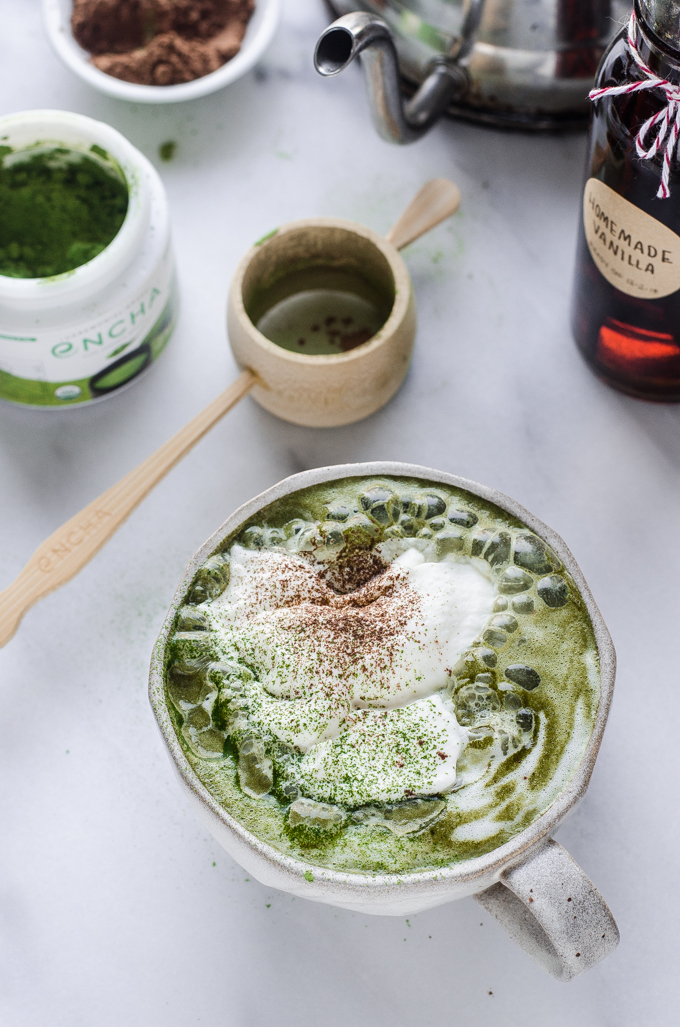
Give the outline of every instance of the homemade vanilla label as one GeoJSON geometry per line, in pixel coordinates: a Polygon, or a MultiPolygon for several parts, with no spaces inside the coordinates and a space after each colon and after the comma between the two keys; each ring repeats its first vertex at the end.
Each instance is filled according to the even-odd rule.
{"type": "Polygon", "coordinates": [[[680,237],[667,227],[629,202],[598,179],[590,178],[585,185],[583,204],[583,217],[585,234],[590,253],[598,268],[608,282],[627,295],[654,300],[670,295],[680,288],[680,237]]]}

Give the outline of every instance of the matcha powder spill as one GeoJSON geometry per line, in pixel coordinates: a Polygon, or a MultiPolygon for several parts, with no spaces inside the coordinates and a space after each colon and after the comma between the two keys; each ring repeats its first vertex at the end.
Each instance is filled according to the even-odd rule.
{"type": "Polygon", "coordinates": [[[120,229],[128,208],[128,191],[124,179],[93,156],[61,148],[15,153],[0,147],[0,274],[17,278],[45,278],[68,272],[90,261],[109,245],[120,229]]]}

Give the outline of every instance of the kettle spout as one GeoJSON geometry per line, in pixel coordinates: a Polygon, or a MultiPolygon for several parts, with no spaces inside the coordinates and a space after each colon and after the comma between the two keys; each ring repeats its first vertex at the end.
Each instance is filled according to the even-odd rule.
{"type": "Polygon", "coordinates": [[[382,19],[364,12],[354,12],[341,17],[331,24],[320,37],[315,48],[314,62],[317,72],[328,78],[342,71],[361,53],[365,72],[372,115],[376,129],[383,139],[396,143],[410,143],[421,137],[448,107],[449,103],[461,97],[466,91],[468,83],[466,71],[454,59],[443,57],[433,62],[432,70],[413,97],[405,102],[401,94],[399,70],[396,50],[389,27],[382,19]]]}

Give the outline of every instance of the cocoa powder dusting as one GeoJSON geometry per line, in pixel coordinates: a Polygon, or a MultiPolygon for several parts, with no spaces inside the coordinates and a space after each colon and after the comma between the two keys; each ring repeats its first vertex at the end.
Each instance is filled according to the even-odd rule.
{"type": "Polygon", "coordinates": [[[281,617],[280,625],[294,635],[307,636],[330,648],[337,666],[345,662],[351,664],[370,653],[379,652],[384,655],[397,635],[403,631],[417,607],[417,599],[406,583],[405,577],[391,569],[387,569],[354,592],[341,596],[330,593],[323,604],[311,603],[303,593],[292,618],[281,617]]]}
{"type": "Polygon", "coordinates": [[[355,591],[385,570],[387,566],[377,553],[367,550],[355,549],[346,554],[342,552],[335,562],[320,572],[320,576],[330,588],[337,593],[344,594],[355,591]]]}
{"type": "Polygon", "coordinates": [[[296,652],[299,643],[298,659],[304,659],[310,645],[316,652],[319,672],[315,687],[330,698],[338,687],[338,678],[357,671],[372,674],[387,681],[394,661],[402,653],[409,623],[420,616],[420,600],[416,592],[409,586],[407,576],[394,567],[385,565],[376,554],[359,551],[352,555],[356,579],[351,582],[348,565],[344,593],[339,595],[337,587],[330,587],[321,575],[296,559],[276,554],[275,563],[262,566],[262,577],[253,575],[248,601],[257,620],[261,610],[267,609],[273,586],[276,593],[276,625],[296,652]],[[375,564],[364,559],[369,556],[375,557],[375,564]]]}
{"type": "Polygon", "coordinates": [[[73,34],[80,46],[91,54],[91,62],[105,73],[126,81],[146,85],[173,85],[191,81],[215,71],[238,53],[250,18],[254,9],[254,0],[74,0],[72,23],[73,34]]]}

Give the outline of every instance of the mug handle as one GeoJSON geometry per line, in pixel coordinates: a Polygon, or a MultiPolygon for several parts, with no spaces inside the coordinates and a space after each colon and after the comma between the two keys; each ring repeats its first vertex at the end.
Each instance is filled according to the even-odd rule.
{"type": "Polygon", "coordinates": [[[501,925],[516,943],[554,977],[561,981],[569,981],[588,970],[614,950],[619,941],[619,931],[610,910],[597,889],[564,848],[554,840],[550,839],[520,864],[503,872],[500,881],[488,889],[473,896],[501,925]]]}

